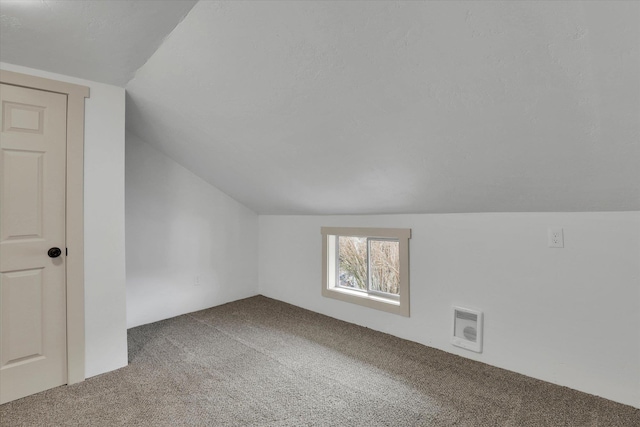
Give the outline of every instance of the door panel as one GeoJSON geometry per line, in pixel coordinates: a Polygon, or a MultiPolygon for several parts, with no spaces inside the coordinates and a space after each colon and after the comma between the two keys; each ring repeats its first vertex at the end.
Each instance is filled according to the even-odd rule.
{"type": "Polygon", "coordinates": [[[44,114],[44,107],[32,105],[12,103],[13,102],[4,102],[4,122],[3,130],[7,131],[35,133],[42,134],[43,132],[44,114]]]}
{"type": "Polygon", "coordinates": [[[43,153],[12,150],[3,150],[3,167],[5,179],[2,191],[6,199],[11,201],[7,204],[2,220],[2,240],[23,240],[27,238],[42,238],[42,197],[43,175],[43,153]],[[12,179],[12,177],[21,177],[21,179],[12,179]]]}
{"type": "Polygon", "coordinates": [[[42,317],[42,296],[43,290],[42,269],[34,269],[2,274],[2,308],[2,323],[8,332],[2,335],[2,343],[1,366],[8,367],[12,364],[18,363],[42,356],[43,352],[42,317]]]}
{"type": "Polygon", "coordinates": [[[66,95],[2,84],[0,90],[2,105],[1,119],[0,169],[0,404],[63,384],[67,381],[66,329],[65,228],[66,146],[66,95]],[[51,259],[46,252],[52,247],[60,247],[64,255],[51,259]]]}

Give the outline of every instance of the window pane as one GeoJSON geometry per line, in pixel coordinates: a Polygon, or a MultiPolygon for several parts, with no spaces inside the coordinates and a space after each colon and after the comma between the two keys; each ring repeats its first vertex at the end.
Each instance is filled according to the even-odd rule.
{"type": "Polygon", "coordinates": [[[367,274],[367,239],[359,237],[348,237],[338,236],[339,256],[339,285],[345,287],[366,290],[367,274]]]}
{"type": "Polygon", "coordinates": [[[399,241],[370,240],[370,262],[371,290],[389,293],[397,295],[399,294],[400,279],[399,274],[400,265],[399,260],[399,241]]]}

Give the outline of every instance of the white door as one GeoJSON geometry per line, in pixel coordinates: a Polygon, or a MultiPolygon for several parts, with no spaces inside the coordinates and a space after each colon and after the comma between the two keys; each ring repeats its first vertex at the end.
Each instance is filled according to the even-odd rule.
{"type": "Polygon", "coordinates": [[[66,123],[67,95],[2,84],[0,88],[1,108],[0,175],[0,404],[67,383],[66,325],[65,230],[66,152],[66,123]],[[59,248],[61,253],[56,257],[57,251],[50,248],[59,248]]]}

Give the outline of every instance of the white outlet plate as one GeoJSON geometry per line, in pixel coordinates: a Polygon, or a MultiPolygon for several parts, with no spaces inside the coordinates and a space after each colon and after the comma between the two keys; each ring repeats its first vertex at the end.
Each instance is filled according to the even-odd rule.
{"type": "Polygon", "coordinates": [[[564,244],[563,229],[561,228],[548,228],[548,247],[553,248],[563,248],[564,244]]]}

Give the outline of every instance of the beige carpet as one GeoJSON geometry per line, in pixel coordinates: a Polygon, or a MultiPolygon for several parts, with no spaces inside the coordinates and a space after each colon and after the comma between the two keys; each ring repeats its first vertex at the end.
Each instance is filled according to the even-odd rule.
{"type": "Polygon", "coordinates": [[[0,406],[1,426],[107,426],[130,425],[159,426],[549,426],[640,426],[640,410],[512,373],[330,318],[260,296],[129,330],[130,365],[120,370],[90,379],[80,384],[61,387],[0,406]]]}

